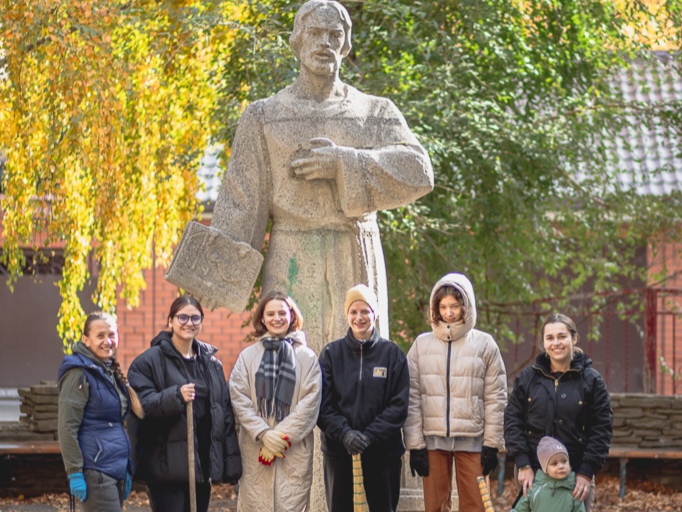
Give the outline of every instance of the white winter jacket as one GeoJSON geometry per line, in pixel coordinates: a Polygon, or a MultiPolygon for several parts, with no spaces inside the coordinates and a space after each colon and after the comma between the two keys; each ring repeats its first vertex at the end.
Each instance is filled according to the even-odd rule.
{"type": "Polygon", "coordinates": [[[410,393],[408,417],[404,427],[404,439],[407,450],[426,448],[426,436],[478,438],[483,437],[482,445],[500,449],[504,449],[503,426],[503,415],[507,400],[506,370],[499,348],[493,338],[488,334],[473,328],[476,321],[476,308],[473,288],[469,280],[461,274],[448,274],[436,283],[431,294],[431,305],[438,289],[444,286],[452,286],[459,290],[464,299],[465,318],[464,323],[448,324],[441,322],[433,327],[433,331],[419,335],[413,344],[407,356],[410,375],[410,393]]]}
{"type": "Polygon", "coordinates": [[[316,354],[307,346],[304,333],[298,331],[287,335],[295,338],[294,349],[296,360],[296,383],[289,415],[276,425],[274,418],[263,419],[258,413],[255,386],[255,377],[265,349],[260,339],[241,352],[230,377],[230,392],[237,423],[239,442],[242,456],[243,472],[239,488],[238,511],[247,512],[269,511],[276,512],[300,512],[309,509],[309,498],[312,481],[312,473],[314,437],[313,430],[317,420],[321,396],[322,377],[316,354]],[[287,450],[283,459],[276,458],[270,467],[258,463],[259,450],[263,443],[257,440],[267,429],[274,428],[288,435],[292,446],[287,450]]]}

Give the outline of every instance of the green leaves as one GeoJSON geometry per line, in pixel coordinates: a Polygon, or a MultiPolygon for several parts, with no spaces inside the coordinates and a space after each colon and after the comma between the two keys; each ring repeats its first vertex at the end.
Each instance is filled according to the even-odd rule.
{"type": "MultiPolygon", "coordinates": [[[[626,282],[645,282],[648,276],[640,257],[647,244],[657,245],[679,237],[680,194],[664,197],[641,196],[617,186],[613,142],[639,125],[657,126],[680,141],[680,104],[627,103],[611,81],[615,71],[627,67],[632,58],[644,59],[651,48],[680,48],[681,0],[604,2],[600,0],[471,0],[449,1],[367,0],[347,3],[353,22],[353,48],[342,70],[343,79],[368,93],[392,98],[431,155],[436,175],[435,191],[410,207],[380,213],[388,270],[392,337],[409,341],[422,329],[431,285],[446,272],[463,271],[473,280],[479,302],[479,325],[505,340],[517,312],[560,306],[570,312],[574,294],[598,294],[626,282]]],[[[0,9],[0,122],[0,152],[6,153],[3,257],[15,277],[21,267],[21,247],[64,240],[68,262],[60,289],[65,301],[60,314],[60,333],[68,343],[83,315],[76,294],[88,278],[86,258],[92,251],[99,266],[97,300],[106,310],[115,307],[116,289],[132,305],[144,283],[141,270],[167,261],[185,223],[197,210],[195,167],[208,139],[229,146],[239,117],[248,103],[271,95],[294,80],[299,66],[287,43],[299,3],[288,0],[178,0],[158,2],[91,2],[44,0],[38,3],[6,2],[0,9]],[[153,242],[157,260],[150,260],[153,242]]]]}
{"type": "MultiPolygon", "coordinates": [[[[611,141],[631,124],[661,122],[663,107],[640,105],[645,114],[632,118],[633,111],[608,79],[651,44],[640,36],[652,18],[643,19],[644,6],[636,2],[611,3],[594,0],[417,2],[371,0],[347,3],[353,22],[353,48],[342,71],[342,78],[365,92],[393,98],[429,152],[436,172],[436,189],[414,206],[380,214],[388,269],[392,337],[408,341],[427,327],[424,321],[431,285],[446,272],[463,271],[472,279],[479,299],[480,327],[508,339],[515,312],[558,305],[545,299],[564,298],[560,305],[570,312],[572,294],[604,292],[623,282],[644,282],[647,268],[637,258],[659,226],[680,221],[679,198],[644,197],[615,187],[615,176],[620,170],[607,162],[611,141]]],[[[291,29],[292,6],[286,1],[259,3],[269,14],[267,20],[251,15],[230,50],[243,58],[224,70],[220,115],[232,107],[231,127],[241,111],[233,106],[268,96],[293,81],[295,64],[282,36],[291,29]],[[256,71],[263,59],[269,61],[267,80],[256,71]]],[[[655,15],[671,21],[679,19],[680,2],[666,2],[655,15]]],[[[668,41],[679,41],[679,33],[669,29],[668,41]]],[[[680,124],[667,114],[665,122],[680,124]]],[[[230,129],[221,133],[229,139],[230,129]]]]}

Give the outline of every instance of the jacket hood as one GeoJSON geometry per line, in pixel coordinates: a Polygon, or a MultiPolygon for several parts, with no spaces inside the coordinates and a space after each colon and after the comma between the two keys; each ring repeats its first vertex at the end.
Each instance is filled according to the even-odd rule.
{"type": "Polygon", "coordinates": [[[101,360],[97,358],[89,348],[82,342],[78,341],[73,345],[72,350],[73,354],[78,354],[83,356],[91,360],[100,366],[104,367],[106,365],[101,360]]]}
{"type": "Polygon", "coordinates": [[[463,306],[465,311],[464,324],[464,331],[468,332],[475,327],[477,318],[476,302],[473,287],[468,278],[462,274],[458,273],[451,273],[442,277],[434,286],[431,293],[429,303],[432,310],[434,306],[434,298],[437,291],[441,288],[447,286],[451,286],[458,290],[462,295],[464,302],[463,306]]]}
{"type": "MultiPolygon", "coordinates": [[[[172,335],[170,331],[163,330],[153,338],[150,344],[151,347],[158,346],[165,352],[173,357],[177,352],[173,346],[172,341],[172,335]]],[[[192,344],[199,357],[212,357],[218,350],[218,348],[210,344],[201,341],[195,338],[192,344]]]]}
{"type": "Polygon", "coordinates": [[[105,372],[110,371],[103,362],[96,357],[85,344],[79,341],[73,345],[72,349],[73,355],[65,357],[58,371],[58,381],[60,381],[67,371],[75,367],[88,368],[98,368],[105,372]]]}

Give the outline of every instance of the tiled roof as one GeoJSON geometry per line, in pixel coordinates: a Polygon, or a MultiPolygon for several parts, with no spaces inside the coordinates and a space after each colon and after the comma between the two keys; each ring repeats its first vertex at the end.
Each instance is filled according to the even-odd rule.
{"type": "Polygon", "coordinates": [[[201,164],[197,171],[200,182],[200,188],[196,195],[197,199],[205,203],[209,202],[213,203],[217,200],[218,194],[220,188],[222,172],[221,172],[219,156],[223,149],[223,145],[209,145],[206,149],[204,155],[201,160],[201,164]]]}
{"type": "MultiPolygon", "coordinates": [[[[658,126],[653,129],[641,123],[636,123],[624,134],[623,139],[615,142],[615,156],[613,164],[619,171],[619,184],[624,188],[628,189],[634,186],[640,194],[664,195],[676,191],[682,191],[682,150],[680,133],[676,134],[668,127],[658,126]]],[[[655,52],[653,59],[635,61],[629,69],[623,70],[614,77],[613,85],[621,91],[625,101],[632,102],[655,103],[682,102],[682,63],[678,56],[674,57],[665,52],[655,52]]],[[[678,103],[677,108],[682,110],[682,103],[678,103]]]]}

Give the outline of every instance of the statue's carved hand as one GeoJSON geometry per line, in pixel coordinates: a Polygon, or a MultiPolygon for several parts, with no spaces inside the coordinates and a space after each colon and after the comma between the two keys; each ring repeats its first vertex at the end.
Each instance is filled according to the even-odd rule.
{"type": "Polygon", "coordinates": [[[306,157],[297,158],[293,160],[291,164],[294,176],[308,180],[320,179],[335,180],[340,169],[343,159],[355,153],[354,149],[341,146],[337,146],[334,142],[326,138],[314,138],[309,141],[311,148],[306,157]]]}

